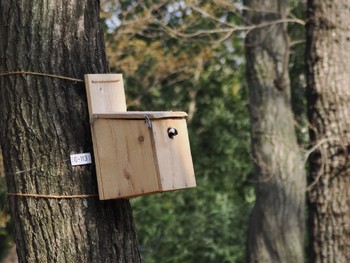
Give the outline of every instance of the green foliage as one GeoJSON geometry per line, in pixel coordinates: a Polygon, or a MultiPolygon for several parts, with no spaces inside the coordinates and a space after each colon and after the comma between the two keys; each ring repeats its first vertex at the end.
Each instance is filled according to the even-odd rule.
{"type": "MultiPolygon", "coordinates": [[[[144,261],[148,263],[155,262],[233,262],[242,261],[244,252],[243,245],[245,237],[245,220],[241,213],[247,211],[246,207],[241,207],[233,202],[228,194],[220,192],[211,191],[210,183],[202,180],[198,180],[200,186],[196,189],[173,193],[169,193],[158,196],[153,196],[145,197],[133,200],[133,205],[137,224],[138,234],[140,238],[141,250],[144,261]]],[[[243,204],[245,200],[239,199],[235,199],[243,204]]]]}
{"type": "MultiPolygon", "coordinates": [[[[305,26],[295,23],[291,23],[288,28],[288,32],[290,39],[291,44],[290,51],[290,59],[289,70],[291,82],[292,100],[292,106],[296,121],[298,125],[297,125],[296,129],[299,143],[304,145],[308,145],[308,123],[306,109],[307,109],[305,92],[306,90],[306,82],[304,57],[305,47],[305,26]]],[[[295,1],[294,0],[290,2],[291,13],[296,17],[302,20],[305,19],[306,2],[300,1],[301,0],[295,1]]]]}
{"type": "MultiPolygon", "coordinates": [[[[229,40],[220,42],[221,35],[216,33],[201,35],[197,38],[180,37],[176,32],[192,34],[202,29],[206,30],[217,28],[217,22],[203,17],[200,13],[188,10],[187,5],[176,1],[159,6],[147,2],[147,6],[133,11],[133,18],[127,14],[133,5],[124,1],[118,7],[114,19],[120,25],[109,31],[106,36],[110,64],[114,72],[122,72],[124,76],[129,110],[184,110],[188,112],[189,133],[198,188],[137,198],[132,201],[143,260],[145,263],[162,262],[243,262],[246,226],[254,197],[252,186],[245,181],[251,169],[249,153],[250,144],[249,135],[249,122],[242,56],[242,39],[239,35],[229,40]]],[[[224,21],[234,22],[240,19],[224,6],[208,1],[199,6],[205,12],[210,12],[224,21]]],[[[107,12],[104,17],[106,26],[114,15],[107,12]]],[[[110,6],[105,2],[108,11],[110,6]]]]}
{"type": "Polygon", "coordinates": [[[249,197],[246,193],[250,188],[244,185],[245,179],[250,169],[248,151],[248,122],[246,108],[241,97],[235,98],[231,96],[216,98],[212,98],[211,103],[206,103],[210,96],[210,91],[207,98],[203,93],[198,106],[198,114],[195,115],[190,127],[192,150],[197,180],[197,188],[193,189],[153,196],[148,196],[132,200],[133,208],[144,261],[148,263],[159,262],[242,262],[244,258],[244,245],[247,220],[251,207],[249,197]],[[227,108],[228,100],[232,108],[227,108]]]}

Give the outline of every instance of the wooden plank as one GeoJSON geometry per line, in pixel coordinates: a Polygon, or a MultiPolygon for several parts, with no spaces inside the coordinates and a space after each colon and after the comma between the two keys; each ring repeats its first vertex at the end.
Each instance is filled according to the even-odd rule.
{"type": "Polygon", "coordinates": [[[161,191],[167,191],[186,188],[195,187],[196,184],[192,159],[188,135],[186,120],[184,119],[164,119],[162,120],[156,120],[152,121],[153,132],[157,158],[157,162],[159,167],[161,186],[161,191]],[[176,128],[179,134],[170,139],[167,132],[168,128],[176,128]]]}
{"type": "Polygon", "coordinates": [[[126,102],[122,74],[85,74],[85,83],[88,101],[89,113],[91,118],[95,114],[103,113],[120,112],[126,111],[126,102]]]}
{"type": "MultiPolygon", "coordinates": [[[[126,104],[124,88],[123,79],[121,74],[85,74],[85,82],[89,113],[90,119],[97,113],[105,113],[126,111],[126,104]]],[[[95,161],[98,185],[100,199],[102,200],[106,199],[104,193],[104,184],[108,184],[102,173],[105,169],[104,166],[107,158],[103,156],[110,154],[111,149],[107,148],[103,151],[104,143],[99,144],[101,134],[108,132],[103,125],[93,125],[92,123],[91,128],[93,141],[94,157],[95,161]],[[103,153],[102,160],[101,158],[99,148],[103,153]]],[[[109,133],[109,138],[111,138],[109,133]]]]}
{"type": "Polygon", "coordinates": [[[118,112],[103,114],[96,114],[92,117],[96,118],[117,119],[144,119],[146,114],[150,119],[176,118],[183,118],[188,116],[187,113],[179,111],[173,111],[175,112],[169,111],[129,111],[125,112],[118,112]]]}
{"type": "Polygon", "coordinates": [[[97,152],[96,167],[99,183],[99,194],[101,200],[107,199],[132,197],[146,193],[159,192],[159,188],[157,177],[158,172],[155,163],[155,156],[153,152],[150,136],[150,131],[143,121],[135,120],[118,120],[98,119],[93,123],[95,147],[97,152]]]}

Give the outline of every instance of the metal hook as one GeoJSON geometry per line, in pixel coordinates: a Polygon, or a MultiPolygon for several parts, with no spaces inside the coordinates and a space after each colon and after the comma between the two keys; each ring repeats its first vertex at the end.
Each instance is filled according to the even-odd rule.
{"type": "Polygon", "coordinates": [[[150,119],[148,115],[144,115],[146,126],[147,124],[147,127],[151,129],[152,128],[152,124],[150,119]]]}

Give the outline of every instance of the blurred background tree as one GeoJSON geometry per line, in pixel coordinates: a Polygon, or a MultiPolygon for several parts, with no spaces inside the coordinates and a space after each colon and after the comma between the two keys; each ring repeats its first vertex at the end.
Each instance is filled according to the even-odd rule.
{"type": "Polygon", "coordinates": [[[309,246],[310,262],[350,262],[350,245],[349,241],[350,231],[350,194],[349,190],[350,182],[350,162],[349,158],[350,142],[350,95],[349,90],[350,74],[350,65],[347,59],[350,55],[350,33],[347,15],[350,9],[350,1],[333,1],[307,0],[306,46],[307,96],[310,142],[314,150],[309,158],[310,178],[310,186],[308,190],[309,230],[309,246]]]}
{"type": "Polygon", "coordinates": [[[255,25],[256,28],[249,31],[245,40],[247,79],[249,91],[249,102],[251,125],[252,155],[254,159],[256,188],[256,201],[250,218],[247,242],[247,262],[282,262],[299,263],[304,261],[305,200],[306,176],[301,150],[297,142],[297,137],[295,129],[295,120],[292,110],[289,70],[290,41],[287,28],[287,21],[290,16],[286,0],[245,0],[246,10],[244,14],[248,25],[255,25]]]}

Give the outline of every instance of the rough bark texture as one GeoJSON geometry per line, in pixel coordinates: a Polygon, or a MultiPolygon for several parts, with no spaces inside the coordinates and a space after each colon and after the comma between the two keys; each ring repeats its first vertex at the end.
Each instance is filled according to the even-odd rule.
{"type": "MultiPolygon", "coordinates": [[[[92,152],[92,145],[84,84],[52,78],[28,75],[0,76],[0,112],[1,142],[5,163],[5,169],[8,191],[14,193],[64,195],[97,194],[95,170],[93,165],[72,167],[68,160],[71,153],[92,152]]],[[[8,196],[15,228],[17,250],[20,262],[140,262],[138,244],[134,228],[131,208],[127,200],[113,201],[100,201],[96,198],[55,199],[8,196]]],[[[91,0],[27,1],[13,0],[0,2],[0,72],[24,70],[68,76],[82,79],[85,73],[102,73],[108,70],[104,47],[103,35],[99,23],[99,1],[91,0]]]]}
{"type": "Polygon", "coordinates": [[[308,0],[307,44],[306,57],[308,84],[307,88],[308,114],[310,125],[310,136],[312,146],[319,146],[310,157],[310,171],[311,175],[310,190],[308,195],[309,209],[309,238],[311,262],[345,263],[350,261],[350,164],[349,160],[350,126],[350,65],[349,61],[350,55],[350,26],[349,22],[350,2],[346,0],[308,0]]]}
{"type": "MultiPolygon", "coordinates": [[[[249,88],[253,158],[256,168],[256,203],[251,216],[249,227],[247,245],[247,254],[248,262],[304,262],[303,254],[305,194],[305,173],[301,156],[297,143],[290,98],[290,84],[288,68],[289,45],[285,25],[280,22],[272,25],[256,29],[249,32],[246,39],[247,79],[249,88]]],[[[285,18],[287,1],[269,0],[251,0],[244,3],[250,9],[245,14],[245,18],[252,24],[258,24],[285,18]]]]}

